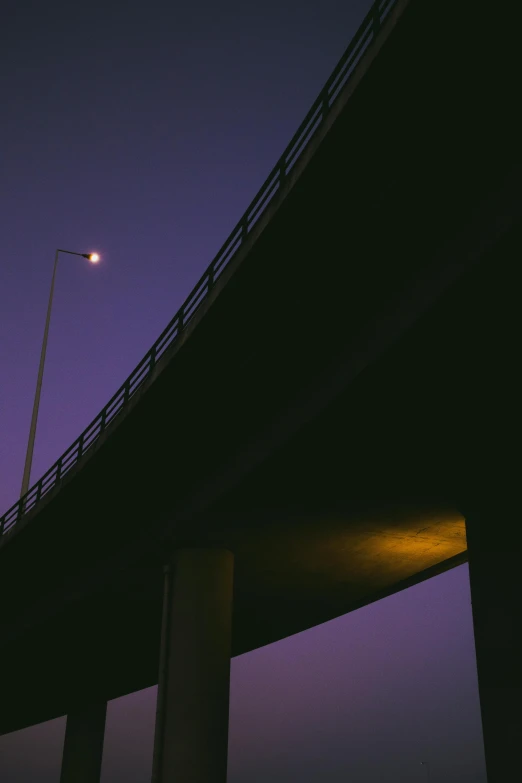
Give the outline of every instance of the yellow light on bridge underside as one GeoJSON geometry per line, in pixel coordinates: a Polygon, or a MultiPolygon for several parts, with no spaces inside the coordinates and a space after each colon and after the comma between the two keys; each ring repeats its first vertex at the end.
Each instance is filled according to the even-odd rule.
{"type": "Polygon", "coordinates": [[[93,263],[97,263],[100,259],[100,258],[99,254],[95,253],[91,253],[90,255],[89,253],[89,260],[93,263]]]}

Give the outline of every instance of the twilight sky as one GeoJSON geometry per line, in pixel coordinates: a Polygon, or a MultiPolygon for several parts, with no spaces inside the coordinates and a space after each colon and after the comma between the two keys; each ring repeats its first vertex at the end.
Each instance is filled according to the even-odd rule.
{"type": "MultiPolygon", "coordinates": [[[[2,122],[0,126],[0,215],[2,255],[0,270],[0,514],[18,498],[54,252],[57,246],[82,252],[97,249],[104,259],[96,268],[73,256],[60,257],[32,476],[34,482],[90,422],[152,344],[238,220],[301,121],[370,6],[369,0],[267,0],[263,5],[234,1],[150,2],[6,0],[0,31],[2,122]]],[[[427,779],[419,760],[430,760],[433,782],[477,783],[485,781],[467,565],[339,619],[232,661],[229,783],[338,783],[406,783],[427,779]]],[[[110,703],[101,783],[149,783],[155,697],[155,687],[110,703]]],[[[65,718],[0,738],[0,780],[9,783],[58,783],[65,718]]]]}

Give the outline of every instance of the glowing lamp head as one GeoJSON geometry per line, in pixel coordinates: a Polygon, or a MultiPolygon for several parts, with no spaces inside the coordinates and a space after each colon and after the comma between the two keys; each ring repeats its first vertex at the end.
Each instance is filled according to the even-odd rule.
{"type": "Polygon", "coordinates": [[[90,253],[89,255],[88,253],[88,258],[91,263],[97,263],[100,259],[100,258],[99,254],[95,253],[90,253]]]}

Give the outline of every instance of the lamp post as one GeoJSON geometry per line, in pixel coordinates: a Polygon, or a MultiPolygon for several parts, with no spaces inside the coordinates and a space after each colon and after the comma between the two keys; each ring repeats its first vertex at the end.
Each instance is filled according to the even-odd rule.
{"type": "Polygon", "coordinates": [[[426,766],[427,776],[427,782],[430,783],[430,770],[429,763],[426,761],[422,761],[420,762],[421,766],[426,766]]]}
{"type": "Polygon", "coordinates": [[[21,498],[25,495],[29,487],[35,437],[45,360],[52,305],[56,272],[60,253],[65,253],[82,257],[87,259],[93,263],[97,263],[101,259],[97,253],[80,253],[61,249],[57,249],[55,255],[53,270],[52,274],[50,292],[44,331],[33,408],[27,449],[21,489],[21,498]]]}

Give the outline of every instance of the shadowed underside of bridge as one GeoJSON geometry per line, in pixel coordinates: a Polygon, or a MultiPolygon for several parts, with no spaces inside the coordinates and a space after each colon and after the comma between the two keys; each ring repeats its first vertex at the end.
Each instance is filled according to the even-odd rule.
{"type": "Polygon", "coordinates": [[[0,550],[0,680],[2,691],[0,734],[63,714],[89,697],[112,698],[157,683],[163,561],[174,546],[229,546],[235,553],[233,654],[239,654],[328,620],[466,560],[462,496],[492,471],[503,471],[519,387],[513,361],[519,317],[515,284],[522,232],[517,149],[520,128],[509,96],[514,78],[501,20],[457,13],[453,3],[412,0],[339,116],[293,188],[184,345],[94,456],[0,550]]]}

